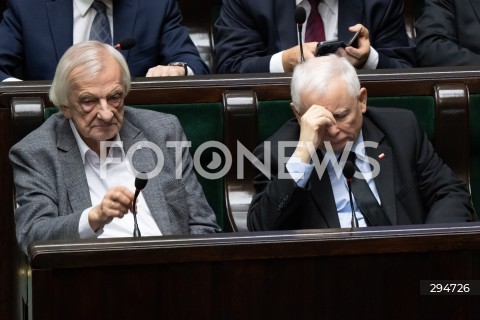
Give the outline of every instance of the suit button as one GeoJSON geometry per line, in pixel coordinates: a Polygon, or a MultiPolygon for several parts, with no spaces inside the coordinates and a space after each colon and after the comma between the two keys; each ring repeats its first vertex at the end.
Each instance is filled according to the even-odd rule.
{"type": "Polygon", "coordinates": [[[288,195],[286,195],[280,203],[277,209],[279,211],[281,211],[285,206],[288,200],[288,195]]]}

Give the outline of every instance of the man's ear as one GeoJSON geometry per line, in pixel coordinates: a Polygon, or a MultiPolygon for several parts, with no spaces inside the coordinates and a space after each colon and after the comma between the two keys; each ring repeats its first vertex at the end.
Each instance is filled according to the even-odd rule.
{"type": "Polygon", "coordinates": [[[71,108],[64,105],[62,105],[61,107],[60,105],[60,110],[65,118],[67,119],[71,119],[72,117],[72,115],[71,108]]]}
{"type": "Polygon", "coordinates": [[[360,108],[362,113],[364,113],[366,112],[367,104],[367,89],[363,87],[360,90],[358,98],[358,100],[360,104],[360,108]]]}
{"type": "Polygon", "coordinates": [[[293,102],[292,103],[291,101],[290,106],[298,122],[300,122],[301,116],[299,112],[298,112],[296,107],[295,106],[293,102]]]}

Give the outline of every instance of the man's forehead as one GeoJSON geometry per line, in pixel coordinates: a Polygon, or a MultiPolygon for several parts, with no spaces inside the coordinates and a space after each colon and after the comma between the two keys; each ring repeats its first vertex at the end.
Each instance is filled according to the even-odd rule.
{"type": "Polygon", "coordinates": [[[313,104],[321,105],[327,109],[331,112],[345,109],[349,109],[356,99],[356,97],[351,95],[349,91],[343,91],[343,90],[335,92],[329,91],[328,90],[324,92],[314,92],[316,91],[305,92],[302,96],[302,100],[306,107],[308,107],[313,104]]]}

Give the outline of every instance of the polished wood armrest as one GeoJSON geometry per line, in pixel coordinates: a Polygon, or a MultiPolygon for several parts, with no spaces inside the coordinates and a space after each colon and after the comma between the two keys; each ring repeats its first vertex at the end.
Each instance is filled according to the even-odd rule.
{"type": "Polygon", "coordinates": [[[239,148],[244,148],[252,153],[257,143],[257,97],[254,91],[248,90],[229,90],[224,93],[225,123],[224,122],[225,138],[225,143],[231,154],[233,159],[233,165],[227,174],[225,186],[226,197],[227,216],[233,231],[248,231],[247,224],[247,217],[249,205],[254,194],[253,182],[254,174],[252,164],[242,155],[238,153],[239,148]],[[240,156],[243,160],[243,164],[237,168],[238,159],[240,156]]]}

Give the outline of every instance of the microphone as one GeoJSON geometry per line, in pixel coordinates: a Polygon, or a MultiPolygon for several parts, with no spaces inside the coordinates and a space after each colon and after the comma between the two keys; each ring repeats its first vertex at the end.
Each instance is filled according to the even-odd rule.
{"type": "Polygon", "coordinates": [[[128,50],[135,46],[136,45],[136,41],[135,38],[131,37],[127,37],[125,38],[115,45],[113,46],[118,50],[128,50]]]}
{"type": "Polygon", "coordinates": [[[351,224],[352,228],[357,228],[359,227],[357,217],[356,218],[353,202],[351,186],[352,179],[355,172],[355,168],[353,162],[349,160],[345,163],[343,170],[343,175],[345,176],[347,183],[349,195],[351,211],[352,213],[352,217],[351,224]]]}
{"type": "Polygon", "coordinates": [[[300,48],[301,58],[301,62],[304,62],[303,44],[302,37],[302,26],[306,19],[306,12],[303,6],[297,6],[295,10],[295,20],[297,24],[298,34],[298,41],[300,48]]]}
{"type": "Polygon", "coordinates": [[[137,176],[135,180],[135,185],[136,191],[135,189],[134,198],[132,204],[132,211],[134,219],[134,228],[133,237],[141,237],[141,234],[138,226],[136,214],[137,214],[136,210],[136,206],[137,198],[140,192],[140,191],[144,189],[148,181],[148,179],[143,179],[137,176]]]}

